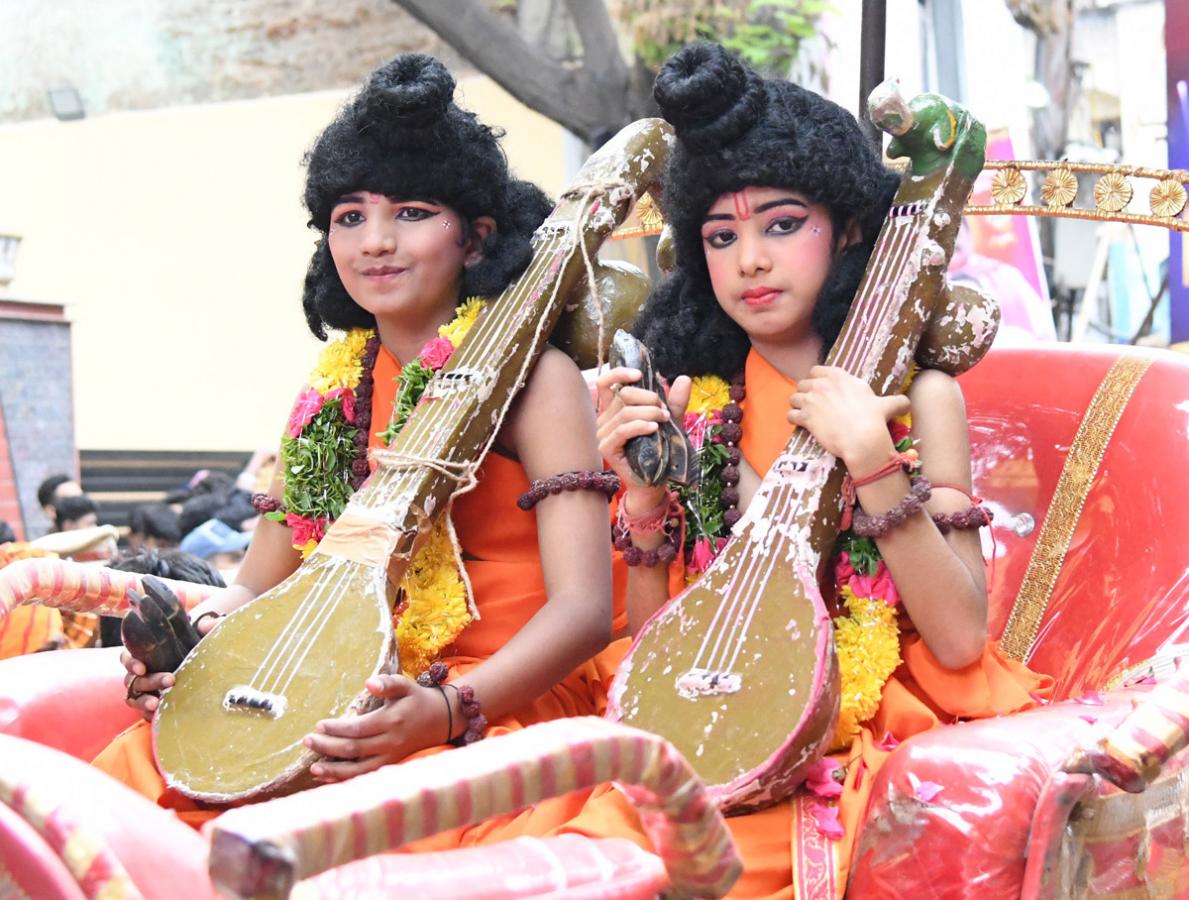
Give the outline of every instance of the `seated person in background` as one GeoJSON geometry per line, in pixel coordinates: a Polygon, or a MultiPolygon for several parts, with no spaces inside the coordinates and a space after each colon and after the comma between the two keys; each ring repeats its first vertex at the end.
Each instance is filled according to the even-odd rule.
{"type": "Polygon", "coordinates": [[[95,527],[98,523],[98,515],[96,506],[93,500],[86,495],[79,495],[66,497],[57,502],[54,521],[56,531],[63,532],[95,527]]]}
{"type": "MultiPolygon", "coordinates": [[[[123,571],[221,588],[227,587],[223,578],[209,562],[192,554],[176,549],[159,552],[154,549],[145,549],[139,552],[123,555],[111,564],[110,568],[123,571]]],[[[101,647],[117,646],[121,645],[120,628],[121,618],[114,616],[103,616],[101,620],[101,647]]]]}
{"type": "Polygon", "coordinates": [[[130,532],[128,538],[129,549],[133,552],[145,550],[167,550],[175,547],[180,543],[182,536],[178,515],[169,505],[162,503],[140,505],[132,511],[129,521],[130,532]]]}
{"type": "Polygon", "coordinates": [[[250,495],[244,491],[235,489],[230,477],[223,473],[213,473],[200,484],[183,504],[179,516],[180,531],[183,539],[198,526],[211,519],[218,519],[234,531],[250,531],[254,528],[257,512],[251,503],[250,495]],[[205,484],[218,476],[219,485],[213,489],[202,489],[205,484]]]}
{"type": "Polygon", "coordinates": [[[275,448],[264,448],[256,451],[237,477],[235,484],[238,489],[250,494],[267,492],[272,482],[277,463],[277,456],[275,448]]]}
{"type": "MultiPolygon", "coordinates": [[[[64,474],[55,474],[44,479],[39,486],[37,491],[38,501],[47,519],[52,523],[56,520],[56,504],[61,500],[68,497],[75,497],[82,494],[82,490],[79,484],[71,476],[64,474]]],[[[60,530],[55,527],[51,530],[60,530]]]]}
{"type": "Polygon", "coordinates": [[[230,571],[237,568],[251,539],[251,534],[234,529],[219,518],[211,518],[189,532],[181,542],[180,550],[206,560],[220,571],[230,571]]]}

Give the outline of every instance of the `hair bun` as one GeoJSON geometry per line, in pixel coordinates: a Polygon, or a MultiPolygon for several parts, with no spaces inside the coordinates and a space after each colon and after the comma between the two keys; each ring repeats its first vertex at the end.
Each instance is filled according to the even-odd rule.
{"type": "Polygon", "coordinates": [[[454,94],[455,81],[443,64],[428,55],[411,53],[400,55],[374,73],[368,83],[360,99],[365,117],[363,121],[389,121],[405,128],[430,128],[445,116],[454,94]]]}
{"type": "Polygon", "coordinates": [[[674,126],[678,139],[693,153],[706,153],[715,151],[739,138],[759,118],[764,102],[764,87],[760,78],[720,45],[708,43],[697,43],[684,48],[663,65],[654,83],[654,96],[665,118],[674,126]]]}

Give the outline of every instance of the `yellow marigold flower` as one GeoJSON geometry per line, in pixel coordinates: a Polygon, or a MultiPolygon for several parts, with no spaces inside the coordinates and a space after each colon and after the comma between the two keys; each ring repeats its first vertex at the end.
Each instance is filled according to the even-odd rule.
{"type": "Polygon", "coordinates": [[[439,520],[426,542],[411,562],[401,583],[407,600],[396,627],[396,633],[401,670],[412,678],[426,670],[472,621],[465,586],[458,571],[444,520],[439,520]]]}
{"type": "Polygon", "coordinates": [[[884,686],[901,661],[896,611],[880,598],[856,597],[849,586],[844,586],[839,592],[851,615],[834,620],[835,636],[841,679],[841,709],[829,752],[849,747],[861,725],[874,715],[880,703],[884,686]]]}
{"type": "Polygon", "coordinates": [[[317,548],[318,543],[315,539],[310,539],[303,545],[294,545],[294,549],[300,550],[301,559],[305,559],[317,548]]]}
{"type": "Polygon", "coordinates": [[[342,387],[354,389],[359,382],[362,374],[361,361],[365,346],[373,333],[371,330],[353,329],[342,338],[327,345],[322,351],[310,379],[310,385],[323,394],[342,387]]]}
{"type": "Polygon", "coordinates": [[[447,338],[456,349],[460,346],[461,342],[474,324],[479,314],[485,306],[485,301],[477,297],[473,297],[464,302],[461,306],[457,308],[455,318],[448,324],[440,327],[438,332],[441,337],[447,338]]]}
{"type": "Polygon", "coordinates": [[[686,413],[705,414],[718,411],[730,402],[729,387],[726,381],[716,375],[696,376],[692,380],[690,401],[686,413]]]}

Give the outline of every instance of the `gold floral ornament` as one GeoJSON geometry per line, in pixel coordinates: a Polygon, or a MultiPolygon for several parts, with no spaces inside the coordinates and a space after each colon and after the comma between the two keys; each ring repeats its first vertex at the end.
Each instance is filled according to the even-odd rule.
{"type": "Polygon", "coordinates": [[[638,199],[636,207],[636,214],[643,228],[650,232],[659,231],[664,224],[663,217],[652,196],[646,192],[638,199]]]}
{"type": "Polygon", "coordinates": [[[1007,167],[997,171],[992,181],[991,191],[995,204],[1010,206],[1018,204],[1024,197],[1026,193],[1026,184],[1023,174],[1016,167],[1007,167]]]}
{"type": "Polygon", "coordinates": [[[1098,179],[1094,186],[1093,194],[1096,205],[1099,210],[1110,213],[1119,212],[1127,206],[1133,195],[1133,189],[1127,178],[1118,172],[1109,172],[1098,179]]]}
{"type": "Polygon", "coordinates": [[[1170,218],[1179,215],[1186,205],[1187,197],[1185,186],[1177,180],[1172,178],[1167,178],[1158,182],[1152,189],[1150,195],[1150,206],[1154,215],[1170,218]]]}
{"type": "Polygon", "coordinates": [[[1068,207],[1076,197],[1078,188],[1077,178],[1070,169],[1062,166],[1055,169],[1046,177],[1041,189],[1041,195],[1044,202],[1051,208],[1061,208],[1068,207]]]}

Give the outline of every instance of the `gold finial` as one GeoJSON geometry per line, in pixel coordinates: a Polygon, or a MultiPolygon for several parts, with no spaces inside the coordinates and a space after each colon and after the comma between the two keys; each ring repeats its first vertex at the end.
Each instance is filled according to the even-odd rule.
{"type": "Polygon", "coordinates": [[[1042,200],[1050,207],[1059,208],[1070,206],[1077,194],[1078,185],[1076,177],[1069,168],[1062,166],[1053,170],[1046,178],[1041,189],[1042,200]]]}
{"type": "Polygon", "coordinates": [[[1097,208],[1106,212],[1118,212],[1127,206],[1133,195],[1133,188],[1125,176],[1117,172],[1110,172],[1099,178],[1095,184],[1093,194],[1097,208]]]}
{"type": "Polygon", "coordinates": [[[1155,215],[1169,218],[1179,215],[1186,205],[1187,196],[1185,187],[1181,182],[1172,178],[1161,179],[1152,189],[1149,198],[1151,210],[1155,215]]]}
{"type": "Polygon", "coordinates": [[[1018,169],[1010,166],[997,171],[992,181],[991,188],[992,197],[997,204],[1011,206],[1019,203],[1024,197],[1026,193],[1026,182],[1023,175],[1018,169]]]}

